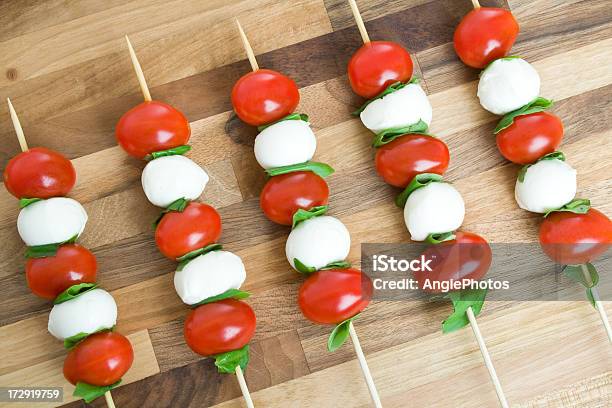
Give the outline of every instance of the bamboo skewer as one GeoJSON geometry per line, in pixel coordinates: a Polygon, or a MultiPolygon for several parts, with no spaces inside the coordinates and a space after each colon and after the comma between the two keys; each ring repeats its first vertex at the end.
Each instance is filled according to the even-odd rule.
{"type": "Polygon", "coordinates": [[[241,390],[245,401],[247,406],[247,408],[254,408],[254,405],[252,399],[250,395],[249,390],[247,385],[241,368],[239,364],[235,370],[235,371],[239,384],[241,390]]]}
{"type": "Polygon", "coordinates": [[[349,0],[349,2],[353,15],[361,36],[364,44],[370,43],[370,39],[366,29],[361,15],[355,0],[349,0]]]}
{"type": "MultiPolygon", "coordinates": [[[[609,340],[612,344],[612,329],[606,312],[601,301],[597,288],[593,287],[591,291],[596,308],[599,314],[603,324],[609,340]]],[[[586,265],[581,265],[581,268],[586,281],[590,286],[593,283],[589,272],[586,265]]]]}
{"type": "Polygon", "coordinates": [[[476,9],[481,7],[480,3],[479,5],[479,0],[471,0],[473,5],[473,8],[476,9]]]}
{"type": "Polygon", "coordinates": [[[128,36],[126,34],[125,39],[126,39],[130,55],[133,67],[135,72],[145,101],[150,101],[152,100],[150,92],[145,79],[144,74],[133,47],[130,41],[128,36]]]}
{"type": "Polygon", "coordinates": [[[238,19],[236,17],[235,22],[237,27],[242,41],[242,43],[246,53],[252,69],[252,71],[256,71],[260,69],[259,68],[255,55],[248,39],[238,19]]]}
{"type": "Polygon", "coordinates": [[[108,408],[115,408],[115,405],[113,400],[112,395],[110,391],[107,391],[104,395],[108,408]]]}

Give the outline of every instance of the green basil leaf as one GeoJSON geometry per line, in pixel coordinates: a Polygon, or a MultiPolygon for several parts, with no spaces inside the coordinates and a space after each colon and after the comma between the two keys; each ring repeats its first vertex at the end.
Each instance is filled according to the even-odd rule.
{"type": "Polygon", "coordinates": [[[97,283],[82,283],[73,285],[58,295],[53,302],[55,304],[59,304],[73,299],[83,294],[84,293],[94,289],[97,287],[97,283]]]}
{"type": "MultiPolygon", "coordinates": [[[[556,160],[565,161],[566,159],[563,153],[559,151],[556,151],[545,155],[539,158],[534,164],[544,160],[556,160]]],[[[532,166],[533,164],[529,164],[524,166],[520,169],[517,177],[519,182],[524,182],[524,179],[527,172],[528,168],[532,166]]]]}
{"type": "Polygon", "coordinates": [[[553,101],[542,97],[538,97],[526,105],[518,109],[508,113],[503,117],[497,125],[493,133],[496,134],[512,125],[516,117],[522,116],[544,111],[552,107],[553,101]]]}
{"type": "Polygon", "coordinates": [[[358,109],[351,114],[357,116],[371,103],[376,100],[382,98],[387,95],[397,91],[405,87],[410,84],[417,84],[420,82],[420,78],[414,77],[410,81],[403,83],[398,81],[390,85],[384,90],[379,94],[373,98],[367,101],[358,109]]]}
{"type": "Polygon", "coordinates": [[[298,209],[293,215],[292,229],[296,227],[300,223],[311,218],[317,217],[325,214],[329,206],[323,205],[325,206],[317,206],[313,207],[308,210],[298,209]]]}
{"type": "Polygon", "coordinates": [[[308,275],[314,272],[316,272],[316,268],[311,266],[308,266],[302,263],[299,259],[295,258],[294,259],[294,263],[295,267],[298,271],[299,272],[303,274],[308,275]]]}
{"type": "Polygon", "coordinates": [[[450,231],[452,232],[438,233],[433,233],[428,235],[425,241],[431,244],[437,244],[441,243],[445,241],[454,240],[456,236],[455,236],[454,232],[450,231]]]}
{"type": "Polygon", "coordinates": [[[443,333],[449,333],[457,330],[469,325],[469,320],[466,313],[468,308],[471,307],[475,316],[479,315],[483,306],[487,291],[486,289],[468,289],[464,290],[449,292],[448,296],[452,302],[454,311],[442,324],[442,329],[443,333]]]}
{"type": "Polygon", "coordinates": [[[289,120],[300,120],[305,122],[309,122],[309,117],[307,114],[293,113],[269,124],[262,125],[257,128],[259,132],[260,132],[267,128],[280,122],[286,121],[289,120]]]}
{"type": "Polygon", "coordinates": [[[548,210],[544,215],[544,219],[550,214],[554,212],[572,212],[578,214],[585,214],[589,211],[590,207],[590,199],[575,199],[561,207],[557,209],[548,210]]]}
{"type": "Polygon", "coordinates": [[[433,182],[440,182],[444,179],[441,175],[433,173],[422,173],[416,175],[407,186],[404,191],[397,196],[395,202],[398,207],[403,208],[410,194],[416,190],[425,186],[433,182]]]}
{"type": "Polygon", "coordinates": [[[323,178],[328,176],[334,173],[334,169],[330,166],[324,163],[314,162],[307,162],[291,165],[267,169],[264,171],[270,176],[274,176],[300,171],[310,171],[314,173],[323,178]]]}
{"type": "Polygon", "coordinates": [[[352,322],[359,314],[345,320],[338,324],[337,324],[329,336],[327,345],[328,351],[333,352],[342,346],[345,342],[349,336],[350,332],[350,325],[352,322]]]}
{"type": "Polygon", "coordinates": [[[319,269],[321,270],[325,270],[342,269],[346,269],[351,267],[350,263],[346,261],[337,261],[328,264],[322,268],[319,269]]]}
{"type": "Polygon", "coordinates": [[[27,258],[38,258],[51,257],[56,255],[59,247],[65,244],[71,244],[76,242],[78,238],[78,234],[63,242],[34,246],[27,247],[24,256],[27,258]]]}
{"type": "Polygon", "coordinates": [[[177,262],[179,262],[176,271],[181,271],[185,266],[188,263],[194,258],[209,252],[220,250],[222,249],[222,244],[214,243],[190,252],[176,259],[177,262]]]}
{"type": "Polygon", "coordinates": [[[236,367],[240,366],[242,370],[245,370],[247,365],[249,361],[249,346],[248,344],[243,347],[239,349],[220,354],[214,356],[216,365],[219,373],[235,373],[236,367]]]}
{"type": "Polygon", "coordinates": [[[401,136],[408,134],[426,134],[428,127],[427,123],[420,119],[417,123],[406,126],[394,128],[386,129],[381,131],[377,133],[373,140],[372,145],[374,147],[380,147],[388,143],[401,136]]]}
{"type": "Polygon", "coordinates": [[[86,403],[90,403],[90,402],[116,387],[120,384],[121,380],[120,380],[115,383],[108,386],[97,386],[89,384],[82,382],[77,382],[76,387],[72,395],[76,397],[81,397],[86,403]]]}
{"type": "Polygon", "coordinates": [[[228,289],[228,290],[218,295],[206,298],[199,302],[189,306],[193,308],[201,305],[211,303],[222,300],[231,298],[234,299],[244,299],[250,296],[250,292],[243,291],[236,289],[228,289]]]}
{"type": "Polygon", "coordinates": [[[586,297],[594,308],[596,305],[592,290],[594,288],[598,285],[600,279],[596,268],[590,262],[583,265],[566,265],[563,270],[563,273],[572,280],[580,284],[586,288],[586,297]]]}
{"type": "Polygon", "coordinates": [[[115,327],[110,328],[102,327],[90,333],[81,332],[65,339],[64,340],[63,344],[66,349],[72,349],[82,341],[91,335],[97,333],[109,331],[114,331],[115,327]]]}
{"type": "Polygon", "coordinates": [[[587,299],[594,308],[597,309],[597,307],[592,288],[588,288],[587,290],[586,288],[586,295],[587,299]]]}
{"type": "Polygon", "coordinates": [[[170,149],[159,151],[153,152],[145,156],[143,160],[150,161],[162,157],[168,156],[179,155],[183,155],[192,149],[190,145],[182,145],[170,149]]]}
{"type": "Polygon", "coordinates": [[[508,56],[497,59],[491,62],[480,72],[479,77],[481,77],[484,73],[484,72],[488,70],[488,69],[492,64],[498,60],[507,60],[518,59],[522,57],[518,56],[512,55],[514,56],[508,56]]]}
{"type": "Polygon", "coordinates": [[[183,212],[186,207],[190,201],[183,197],[174,201],[168,205],[165,210],[163,210],[153,223],[153,228],[156,229],[159,223],[165,214],[172,212],[183,212]]]}
{"type": "Polygon", "coordinates": [[[29,205],[42,200],[41,198],[21,198],[19,201],[19,208],[22,209],[28,206],[29,205]]]}

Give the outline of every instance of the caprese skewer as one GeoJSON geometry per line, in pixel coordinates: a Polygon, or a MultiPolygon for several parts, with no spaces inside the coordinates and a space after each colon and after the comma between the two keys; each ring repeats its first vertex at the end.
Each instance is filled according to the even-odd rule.
{"type": "MultiPolygon", "coordinates": [[[[418,79],[412,77],[413,65],[410,54],[399,44],[387,41],[370,41],[367,31],[355,0],[348,0],[364,44],[352,56],[348,65],[348,79],[353,91],[368,100],[354,114],[359,116],[363,124],[375,134],[372,145],[377,149],[375,159],[377,172],[387,183],[404,190],[397,196],[396,203],[403,210],[405,223],[413,241],[425,241],[434,245],[437,261],[434,271],[427,274],[430,281],[460,281],[465,273],[461,265],[478,265],[470,277],[475,280],[482,278],[489,269],[491,262],[491,250],[486,240],[476,234],[456,231],[462,225],[465,214],[465,206],[463,198],[453,185],[442,180],[449,163],[449,150],[444,142],[427,133],[432,117],[432,108],[425,93],[418,83],[418,79]]],[[[465,290],[451,291],[449,295],[455,312],[441,324],[444,333],[452,332],[469,324],[472,328],[502,408],[508,406],[507,401],[476,320],[482,308],[487,290],[465,290]]],[[[416,276],[421,284],[425,276],[416,276]]]]}
{"type": "Polygon", "coordinates": [[[126,35],[129,52],[145,101],[125,113],[120,119],[116,127],[116,137],[119,144],[130,156],[147,161],[141,180],[146,197],[152,204],[164,209],[154,224],[156,245],[162,254],[178,263],[174,275],[174,287],[181,300],[193,309],[186,318],[184,325],[184,337],[188,346],[197,354],[213,357],[219,373],[235,373],[248,408],[254,407],[243,373],[249,361],[249,343],[255,333],[256,321],[255,314],[249,305],[241,300],[248,297],[249,293],[239,290],[246,278],[246,270],[240,257],[232,252],[224,251],[218,242],[222,230],[220,214],[211,206],[197,201],[202,194],[210,178],[205,170],[184,155],[191,149],[187,144],[191,135],[190,123],[179,110],[165,103],[152,100],[142,69],[130,42],[126,35]]]}
{"type": "Polygon", "coordinates": [[[515,198],[519,208],[543,215],[544,219],[540,227],[539,240],[543,251],[556,263],[565,265],[564,272],[569,278],[585,286],[587,297],[599,314],[609,339],[612,344],[612,329],[596,287],[599,280],[598,272],[591,263],[612,244],[612,221],[604,214],[591,207],[589,199],[576,199],[577,186],[576,171],[566,160],[565,155],[557,150],[562,141],[564,130],[561,118],[545,111],[553,105],[551,101],[540,96],[540,77],[534,67],[525,60],[516,56],[508,56],[519,32],[519,26],[511,12],[500,8],[480,7],[478,0],[473,0],[474,8],[461,21],[454,34],[454,47],[458,56],[466,65],[483,70],[480,75],[477,95],[483,108],[491,113],[502,116],[494,131],[500,153],[508,160],[522,166],[518,173],[515,185],[515,198]]]}
{"type": "Polygon", "coordinates": [[[293,112],[299,104],[299,91],[294,81],[281,73],[267,69],[260,69],[248,40],[237,19],[238,30],[253,71],[239,78],[232,91],[232,105],[237,116],[246,123],[258,127],[259,132],[254,143],[255,158],[269,177],[260,195],[260,205],[267,218],[276,223],[292,227],[285,246],[285,255],[292,268],[307,276],[299,291],[298,304],[305,318],[317,324],[335,325],[328,341],[328,350],[333,351],[339,348],[350,335],[374,406],[381,407],[381,402],[352,322],[369,304],[373,288],[370,279],[358,269],[352,268],[345,260],[349,253],[351,240],[348,229],[338,218],[326,215],[329,190],[324,178],[334,172],[330,165],[311,161],[316,150],[316,138],[310,126],[308,115],[293,112]]]}
{"type": "Polygon", "coordinates": [[[117,320],[117,306],[112,296],[96,285],[97,263],[95,256],[86,248],[76,243],[83,231],[88,218],[84,207],[75,200],[65,197],[72,189],[76,181],[76,172],[71,162],[58,152],[40,147],[28,148],[24,133],[14,108],[8,99],[9,110],[22,152],[10,160],[4,172],[4,184],[8,191],[19,200],[20,210],[17,223],[19,235],[26,245],[26,278],[28,286],[35,295],[54,302],[48,320],[48,332],[62,342],[69,352],[64,362],[64,376],[75,388],[73,395],[82,398],[88,403],[104,394],[108,407],[115,408],[110,390],[118,385],[132,364],[134,356],[132,347],[128,339],[114,330],[117,320]]]}

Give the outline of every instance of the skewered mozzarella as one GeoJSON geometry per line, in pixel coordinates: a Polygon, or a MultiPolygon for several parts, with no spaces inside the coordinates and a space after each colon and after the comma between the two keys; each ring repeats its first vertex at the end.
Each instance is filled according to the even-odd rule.
{"type": "Polygon", "coordinates": [[[100,289],[93,289],[82,294],[75,298],[53,306],[49,316],[48,327],[48,331],[55,337],[61,340],[65,339],[80,333],[92,333],[101,329],[109,329],[115,326],[117,318],[117,306],[112,296],[104,290],[100,289]]]}
{"type": "Polygon", "coordinates": [[[19,214],[17,224],[19,234],[24,242],[28,246],[36,246],[63,242],[81,234],[84,228],[88,218],[85,210],[80,203],[72,199],[63,197],[57,197],[35,202],[22,209],[19,214]]]}
{"type": "Polygon", "coordinates": [[[418,189],[411,193],[408,198],[404,210],[404,217],[406,225],[411,235],[412,240],[417,241],[424,241],[429,234],[449,232],[455,230],[462,225],[465,214],[465,209],[464,202],[461,195],[451,184],[442,182],[433,182],[423,187],[418,189]]]}
{"type": "Polygon", "coordinates": [[[191,305],[199,302],[207,298],[221,294],[230,289],[239,289],[246,278],[246,271],[240,257],[228,251],[213,251],[197,257],[188,262],[181,271],[176,271],[174,277],[174,283],[176,291],[184,303],[191,305]]]}
{"type": "Polygon", "coordinates": [[[161,207],[166,207],[178,199],[183,198],[190,200],[195,200],[201,195],[209,179],[207,173],[199,166],[191,160],[181,155],[174,155],[172,156],[160,157],[149,162],[145,167],[143,171],[141,180],[144,191],[149,201],[154,205],[161,207]]]}
{"type": "Polygon", "coordinates": [[[407,126],[418,123],[421,119],[429,125],[432,119],[432,108],[427,96],[419,84],[409,84],[403,88],[374,101],[367,105],[365,109],[361,112],[360,117],[363,123],[367,128],[376,133],[386,129],[407,126]]]}
{"type": "Polygon", "coordinates": [[[520,208],[537,213],[544,213],[550,210],[559,208],[570,202],[575,196],[577,189],[576,170],[564,161],[556,159],[549,159],[547,160],[542,160],[528,167],[526,171],[522,182],[517,180],[515,187],[515,198],[520,208]]]}
{"type": "Polygon", "coordinates": [[[333,262],[344,260],[348,255],[350,248],[350,235],[347,229],[343,223],[335,217],[327,216],[319,216],[304,221],[299,224],[293,229],[288,237],[285,250],[287,258],[292,267],[296,268],[293,260],[297,258],[302,264],[319,269],[333,262]]]}
{"type": "Polygon", "coordinates": [[[310,127],[310,123],[300,120],[285,120],[272,125],[266,128],[255,137],[254,150],[256,159],[260,165],[265,169],[284,166],[306,162],[312,158],[316,149],[316,138],[310,127]]]}
{"type": "Polygon", "coordinates": [[[520,108],[538,97],[540,89],[540,78],[536,70],[529,63],[522,59],[518,58],[510,59],[499,59],[495,61],[487,68],[482,73],[479,81],[477,94],[484,109],[498,115],[503,115],[520,108]]]}

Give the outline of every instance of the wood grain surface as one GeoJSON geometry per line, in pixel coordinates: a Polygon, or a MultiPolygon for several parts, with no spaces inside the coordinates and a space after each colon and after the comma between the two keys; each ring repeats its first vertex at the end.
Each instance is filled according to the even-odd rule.
{"type": "MultiPolygon", "coordinates": [[[[349,260],[359,263],[361,243],[408,241],[402,215],[391,201],[397,192],[374,174],[369,132],[349,113],[363,101],[352,94],[345,75],[348,59],[362,43],[345,0],[216,0],[198,1],[176,0],[7,0],[0,2],[0,102],[10,97],[18,112],[30,145],[57,149],[72,159],[79,177],[71,196],[84,204],[90,218],[81,242],[98,256],[100,284],[113,293],[119,308],[118,330],[130,336],[137,357],[122,386],[112,391],[117,407],[242,407],[241,393],[233,375],[218,375],[213,363],[192,353],[184,343],[181,329],[188,310],[175,293],[172,282],[173,264],[156,250],[150,225],[158,211],[147,202],[139,184],[143,163],[130,158],[115,144],[114,127],[121,114],[142,100],[123,37],[129,33],[155,99],[171,103],[185,113],[192,125],[190,156],[212,176],[202,200],[220,209],[224,229],[221,242],[241,256],[249,273],[244,288],[254,294],[248,301],[257,314],[258,324],[246,377],[257,407],[367,407],[370,400],[350,344],[330,355],[325,348],[329,327],[314,326],[303,318],[294,301],[301,279],[287,264],[283,249],[288,230],[270,222],[261,214],[257,197],[265,179],[251,152],[256,131],[240,122],[232,112],[229,97],[232,84],[250,69],[231,19],[239,16],[262,66],[293,76],[301,91],[300,112],[308,112],[319,142],[315,159],[329,163],[337,170],[330,178],[330,209],[348,226],[353,240],[349,260]]],[[[464,228],[482,235],[491,242],[537,242],[538,215],[518,210],[512,194],[517,168],[499,156],[492,133],[497,119],[480,108],[475,95],[478,72],[462,65],[451,47],[454,28],[471,6],[470,0],[359,0],[359,4],[371,38],[397,41],[409,50],[433,106],[432,132],[449,144],[452,159],[447,175],[463,195],[467,210],[464,228]]],[[[482,0],[481,4],[510,8],[521,24],[521,33],[513,51],[532,62],[542,77],[542,95],[557,101],[553,111],[564,119],[565,135],[562,149],[578,172],[579,193],[608,215],[612,215],[612,13],[609,0],[482,0]]],[[[488,302],[479,321],[509,401],[516,407],[612,407],[612,352],[595,311],[585,302],[488,302]]],[[[442,335],[439,322],[449,313],[450,305],[377,301],[365,311],[355,324],[385,407],[495,407],[497,400],[470,329],[442,335]]],[[[0,199],[0,386],[64,386],[67,407],[83,406],[61,374],[64,350],[46,331],[49,304],[31,295],[24,278],[23,245],[16,232],[17,202],[2,187],[0,199]]],[[[19,150],[7,110],[0,107],[0,163],[3,167],[19,150]]],[[[102,398],[90,405],[106,406],[102,398]]],[[[612,279],[606,270],[601,279],[612,279]]]]}

